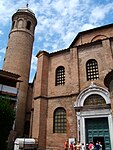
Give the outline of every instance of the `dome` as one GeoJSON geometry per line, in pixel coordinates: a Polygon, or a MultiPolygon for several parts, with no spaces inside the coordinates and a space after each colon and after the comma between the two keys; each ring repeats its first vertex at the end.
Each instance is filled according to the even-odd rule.
{"type": "Polygon", "coordinates": [[[17,12],[25,12],[29,13],[34,16],[35,16],[35,15],[32,10],[31,11],[28,7],[24,7],[19,9],[18,8],[17,12]]]}
{"type": "Polygon", "coordinates": [[[37,20],[35,16],[35,15],[32,10],[28,8],[28,5],[26,5],[26,7],[19,8],[12,16],[12,21],[14,21],[14,18],[18,16],[24,15],[27,16],[25,15],[30,16],[33,18],[34,18],[35,22],[35,26],[37,24],[37,20]]]}

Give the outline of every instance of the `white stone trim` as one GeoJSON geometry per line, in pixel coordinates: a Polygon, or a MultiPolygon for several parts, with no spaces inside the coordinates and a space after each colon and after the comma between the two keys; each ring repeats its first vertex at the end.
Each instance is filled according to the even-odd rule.
{"type": "MultiPolygon", "coordinates": [[[[86,138],[85,131],[85,119],[88,118],[95,118],[106,117],[108,118],[108,122],[110,137],[111,143],[112,144],[113,142],[113,120],[112,116],[111,109],[100,109],[96,110],[80,110],[80,112],[77,112],[77,124],[79,119],[80,121],[80,126],[77,130],[79,131],[80,129],[80,136],[78,131],[78,139],[80,139],[80,143],[81,142],[86,144],[86,141],[85,136],[86,138]]],[[[82,91],[77,98],[77,99],[74,104],[74,107],[83,107],[84,102],[87,97],[93,94],[97,94],[101,96],[105,99],[106,104],[110,104],[111,103],[110,101],[108,89],[107,91],[105,88],[97,86],[98,85],[93,84],[93,81],[90,86],[82,91]]],[[[111,149],[113,150],[112,145],[111,146],[111,149]]],[[[77,126],[78,128],[78,123],[77,126]]]]}
{"type": "MultiPolygon", "coordinates": [[[[94,118],[107,117],[108,119],[108,123],[110,136],[111,144],[113,143],[113,133],[112,135],[113,131],[113,120],[112,116],[111,111],[110,109],[102,109],[104,110],[99,110],[87,111],[77,112],[77,120],[79,117],[80,121],[80,141],[81,143],[85,143],[86,145],[86,141],[85,136],[86,138],[85,131],[85,119],[88,118],[94,118]]],[[[113,148],[111,149],[113,150],[113,148]]]]}
{"type": "Polygon", "coordinates": [[[113,150],[112,143],[113,145],[113,119],[112,115],[109,115],[108,118],[109,129],[110,135],[111,147],[112,150],[113,150]]]}
{"type": "Polygon", "coordinates": [[[77,98],[74,104],[74,107],[83,107],[84,102],[87,97],[93,94],[97,94],[101,96],[105,99],[106,104],[110,104],[110,102],[109,93],[107,89],[100,87],[94,84],[93,85],[93,81],[90,86],[82,91],[77,98]]]}

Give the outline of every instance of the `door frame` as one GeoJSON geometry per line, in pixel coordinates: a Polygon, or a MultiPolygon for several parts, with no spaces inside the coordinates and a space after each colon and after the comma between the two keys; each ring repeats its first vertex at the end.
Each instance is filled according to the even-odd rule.
{"type": "MultiPolygon", "coordinates": [[[[113,143],[113,134],[112,136],[113,130],[113,116],[112,112],[110,108],[102,109],[100,108],[96,109],[84,110],[80,109],[84,107],[84,102],[88,96],[92,95],[93,94],[97,94],[103,97],[106,103],[106,105],[111,105],[111,102],[109,92],[107,89],[96,85],[92,80],[90,86],[81,91],[77,97],[77,98],[74,103],[75,110],[77,118],[77,133],[78,141],[79,139],[81,143],[82,142],[86,144],[86,142],[85,137],[86,139],[85,130],[85,119],[88,118],[94,118],[107,117],[108,119],[108,124],[110,135],[110,142],[113,143]],[[76,109],[78,110],[80,111],[76,111],[76,109]]],[[[112,150],[113,150],[112,146],[111,149],[112,150]]]]}
{"type": "MultiPolygon", "coordinates": [[[[101,110],[95,110],[85,111],[77,112],[77,123],[78,139],[79,139],[81,143],[85,143],[86,145],[86,140],[85,125],[85,119],[88,118],[98,118],[102,117],[100,118],[104,117],[102,118],[107,117],[108,119],[108,123],[110,138],[110,143],[113,143],[113,133],[112,135],[113,131],[113,120],[112,116],[111,111],[110,109],[105,109],[101,110]]],[[[113,150],[112,145],[111,148],[113,150]]]]}

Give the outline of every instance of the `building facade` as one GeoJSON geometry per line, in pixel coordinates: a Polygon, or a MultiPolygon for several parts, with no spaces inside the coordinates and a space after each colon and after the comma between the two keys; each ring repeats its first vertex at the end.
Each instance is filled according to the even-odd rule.
{"type": "Polygon", "coordinates": [[[73,140],[78,141],[85,144],[92,141],[95,143],[98,139],[103,144],[103,150],[112,150],[113,136],[113,101],[107,88],[104,83],[104,79],[106,75],[110,72],[113,67],[113,24],[108,25],[85,31],[79,33],[71,44],[67,49],[56,51],[58,52],[49,53],[46,51],[39,51],[37,55],[38,62],[37,67],[36,74],[34,78],[33,83],[28,84],[28,80],[29,74],[31,57],[33,40],[33,35],[36,24],[36,19],[33,13],[27,8],[25,9],[19,9],[19,12],[16,12],[13,17],[13,21],[16,20],[12,24],[13,27],[10,33],[10,38],[8,42],[8,49],[6,52],[6,57],[4,62],[3,69],[16,73],[20,75],[23,82],[20,86],[20,94],[19,96],[20,102],[18,105],[17,124],[22,121],[22,125],[18,125],[15,129],[19,136],[23,134],[38,139],[39,149],[44,150],[46,149],[51,150],[59,150],[64,149],[64,141],[68,139],[69,141],[73,140]],[[13,54],[10,59],[9,57],[13,50],[13,54]],[[25,84],[21,90],[21,87],[24,82],[25,84]],[[15,56],[17,60],[14,65],[15,56]],[[27,64],[23,67],[23,64],[27,64]],[[15,42],[15,38],[16,40],[16,45],[15,42]],[[18,47],[21,45],[21,48],[18,47]],[[30,45],[28,44],[30,41],[30,45]],[[21,97],[25,97],[22,99],[21,97]]]}

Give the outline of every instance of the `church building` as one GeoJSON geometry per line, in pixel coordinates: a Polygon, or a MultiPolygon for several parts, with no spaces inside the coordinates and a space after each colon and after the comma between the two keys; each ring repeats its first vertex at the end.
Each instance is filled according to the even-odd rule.
{"type": "Polygon", "coordinates": [[[113,24],[103,26],[78,33],[72,43],[70,43],[69,47],[65,49],[50,53],[45,50],[38,52],[36,56],[37,58],[37,68],[33,83],[29,83],[29,78],[34,35],[35,28],[37,24],[37,20],[34,13],[27,7],[16,10],[18,11],[12,16],[12,25],[6,50],[6,54],[4,59],[3,70],[19,75],[22,82],[18,84],[19,88],[16,116],[15,125],[15,131],[17,132],[17,136],[25,136],[38,139],[38,146],[40,150],[64,150],[64,141],[66,140],[75,142],[79,141],[85,144],[92,142],[96,143],[97,140],[101,142],[104,150],[113,150],[113,100],[110,95],[108,88],[109,81],[105,77],[113,68],[113,24]]]}

